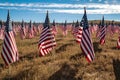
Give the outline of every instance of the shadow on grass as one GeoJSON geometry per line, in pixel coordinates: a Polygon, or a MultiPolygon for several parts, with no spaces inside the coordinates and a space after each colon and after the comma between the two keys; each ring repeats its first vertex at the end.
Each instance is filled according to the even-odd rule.
{"type": "Polygon", "coordinates": [[[70,60],[77,60],[85,55],[83,53],[79,53],[77,54],[76,54],[70,57],[70,60]]]}
{"type": "Polygon", "coordinates": [[[113,59],[113,64],[114,72],[116,79],[114,80],[120,80],[120,60],[116,59],[118,60],[113,59]]]}
{"type": "Polygon", "coordinates": [[[120,49],[118,49],[118,48],[114,46],[115,47],[111,47],[111,49],[115,50],[120,50],[120,49]]]}
{"type": "Polygon", "coordinates": [[[56,72],[51,76],[47,79],[49,80],[81,80],[81,78],[77,79],[75,77],[75,76],[78,71],[78,69],[76,68],[70,67],[73,66],[66,63],[64,63],[62,67],[56,72]]]}
{"type": "Polygon", "coordinates": [[[112,39],[111,40],[112,42],[116,42],[116,40],[112,39]]]}
{"type": "Polygon", "coordinates": [[[93,45],[95,53],[98,52],[99,53],[103,50],[99,48],[99,43],[97,42],[93,42],[93,45]]]}
{"type": "Polygon", "coordinates": [[[34,42],[32,43],[31,44],[31,45],[38,44],[38,42],[34,42]]]}
{"type": "Polygon", "coordinates": [[[10,76],[9,74],[5,76],[2,80],[25,80],[29,78],[30,77],[32,77],[30,75],[32,74],[29,73],[30,69],[26,69],[26,70],[21,71],[17,74],[13,76],[10,76]],[[28,74],[29,74],[29,75],[28,76],[28,74]]]}
{"type": "Polygon", "coordinates": [[[20,60],[26,60],[24,59],[31,60],[35,58],[39,57],[39,54],[36,52],[32,52],[28,54],[23,56],[20,56],[20,60]]]}
{"type": "Polygon", "coordinates": [[[74,40],[69,40],[69,42],[76,42],[76,40],[72,39],[74,40]]]}
{"type": "Polygon", "coordinates": [[[73,46],[73,44],[72,43],[69,43],[65,44],[61,46],[57,49],[56,48],[56,53],[59,53],[63,51],[66,51],[66,47],[69,46],[73,46]]]}
{"type": "Polygon", "coordinates": [[[0,73],[5,67],[5,63],[0,63],[0,73]]]}
{"type": "Polygon", "coordinates": [[[4,43],[0,43],[0,46],[4,45],[2,44],[4,43]]]}
{"type": "Polygon", "coordinates": [[[63,39],[56,39],[56,42],[58,42],[62,40],[63,39]]]}

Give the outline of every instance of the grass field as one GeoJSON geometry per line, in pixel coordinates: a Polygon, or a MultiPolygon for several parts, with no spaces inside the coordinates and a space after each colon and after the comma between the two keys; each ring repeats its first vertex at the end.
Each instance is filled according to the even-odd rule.
{"type": "MultiPolygon", "coordinates": [[[[67,36],[63,36],[61,33],[61,31],[59,31],[56,37],[57,46],[52,50],[52,52],[44,57],[39,57],[38,50],[38,45],[39,35],[32,39],[27,39],[21,40],[19,36],[19,34],[15,37],[19,53],[19,57],[20,57],[19,61],[10,65],[9,68],[5,68],[4,65],[4,61],[3,63],[2,59],[0,55],[0,80],[120,80],[120,50],[116,48],[117,38],[118,40],[118,34],[115,34],[111,37],[107,36],[106,39],[106,43],[103,45],[99,45],[99,41],[98,40],[95,36],[95,34],[92,35],[92,39],[94,47],[95,53],[95,59],[92,63],[88,63],[85,58],[85,57],[80,48],[80,45],[77,43],[75,41],[70,31],[69,31],[67,36]]],[[[1,39],[0,44],[0,52],[1,50],[1,49],[3,41],[1,39]]]]}

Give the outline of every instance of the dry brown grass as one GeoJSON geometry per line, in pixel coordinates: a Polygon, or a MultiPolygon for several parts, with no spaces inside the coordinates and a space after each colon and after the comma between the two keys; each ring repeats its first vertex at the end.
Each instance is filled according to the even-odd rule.
{"type": "MultiPolygon", "coordinates": [[[[10,65],[9,68],[4,68],[3,62],[1,58],[0,59],[0,80],[120,80],[120,50],[116,49],[116,42],[118,38],[118,35],[116,34],[111,38],[108,37],[107,36],[105,45],[99,45],[99,41],[95,38],[95,35],[92,36],[96,56],[95,60],[91,63],[90,64],[86,61],[85,57],[81,51],[80,46],[80,45],[76,43],[70,31],[68,34],[69,35],[65,37],[63,36],[62,35],[60,30],[58,34],[56,37],[57,45],[52,52],[44,57],[39,57],[38,50],[38,45],[39,35],[32,39],[28,39],[22,40],[20,39],[19,34],[16,38],[17,45],[19,53],[20,59],[19,61],[15,63],[10,65]]],[[[1,40],[0,42],[0,51],[3,42],[1,40]]]]}

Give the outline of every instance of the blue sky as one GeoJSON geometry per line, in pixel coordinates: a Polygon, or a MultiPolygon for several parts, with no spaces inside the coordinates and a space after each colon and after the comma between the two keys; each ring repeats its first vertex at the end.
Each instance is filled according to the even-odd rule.
{"type": "Polygon", "coordinates": [[[0,0],[0,20],[6,21],[7,11],[9,8],[10,12],[11,20],[16,21],[22,21],[22,18],[25,21],[29,22],[31,20],[37,22],[44,22],[45,17],[47,9],[49,12],[50,21],[53,22],[54,18],[56,22],[65,22],[66,19],[68,22],[72,22],[77,20],[81,21],[81,19],[83,15],[83,8],[86,7],[87,11],[88,20],[100,20],[104,14],[105,18],[105,20],[111,20],[120,21],[120,0],[0,0]]]}

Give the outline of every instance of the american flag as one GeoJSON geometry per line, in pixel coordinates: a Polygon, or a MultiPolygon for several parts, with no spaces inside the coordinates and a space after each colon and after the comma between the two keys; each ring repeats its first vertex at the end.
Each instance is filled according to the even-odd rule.
{"type": "Polygon", "coordinates": [[[25,39],[26,35],[26,31],[23,19],[22,22],[21,26],[20,35],[21,39],[25,39]]]}
{"type": "Polygon", "coordinates": [[[117,42],[117,48],[120,49],[120,36],[117,42]]]}
{"type": "Polygon", "coordinates": [[[74,33],[75,24],[73,20],[71,31],[73,35],[74,33]]]}
{"type": "Polygon", "coordinates": [[[53,32],[52,34],[52,29],[51,29],[49,24],[50,24],[49,18],[48,15],[48,10],[46,16],[46,17],[44,25],[44,27],[41,33],[39,42],[38,46],[39,50],[40,54],[39,52],[40,56],[44,56],[50,52],[53,48],[55,45],[56,47],[56,42],[54,36],[53,32]]]}
{"type": "Polygon", "coordinates": [[[67,21],[65,19],[65,22],[63,26],[63,35],[66,36],[67,34],[67,21]]]}
{"type": "Polygon", "coordinates": [[[37,32],[40,33],[42,31],[43,25],[41,24],[40,23],[37,27],[37,32]]]}
{"type": "Polygon", "coordinates": [[[83,51],[84,54],[85,52],[86,60],[87,58],[88,62],[92,62],[93,61],[95,56],[92,42],[90,32],[88,27],[88,25],[89,27],[86,13],[86,9],[84,7],[84,13],[83,17],[81,21],[81,24],[79,24],[83,27],[82,36],[81,43],[80,43],[82,51],[83,51]]]}
{"type": "Polygon", "coordinates": [[[8,64],[18,61],[18,52],[15,39],[14,36],[12,28],[12,25],[10,20],[9,11],[8,12],[6,24],[6,28],[5,31],[6,29],[5,36],[5,37],[2,48],[2,53],[1,54],[4,61],[6,65],[10,65],[8,64]]]}
{"type": "Polygon", "coordinates": [[[33,24],[33,28],[34,36],[38,35],[37,34],[37,29],[35,21],[33,24]]]}
{"type": "Polygon", "coordinates": [[[78,30],[80,26],[78,21],[77,19],[77,23],[76,21],[74,28],[73,29],[73,34],[76,38],[76,36],[78,32],[78,30]]]}
{"type": "Polygon", "coordinates": [[[78,20],[77,21],[75,25],[73,33],[77,42],[80,43],[81,42],[82,34],[82,29],[84,28],[80,27],[78,20]]]}
{"type": "Polygon", "coordinates": [[[0,28],[0,39],[3,40],[4,40],[4,29],[0,28]]]}
{"type": "Polygon", "coordinates": [[[34,34],[32,22],[30,20],[28,31],[28,38],[30,39],[34,37],[34,34]]]}
{"type": "Polygon", "coordinates": [[[106,30],[106,26],[104,24],[104,15],[102,21],[100,28],[100,36],[99,34],[100,43],[101,45],[105,43],[106,30]]]}
{"type": "Polygon", "coordinates": [[[89,26],[90,32],[91,34],[95,34],[97,30],[98,26],[95,24],[91,23],[89,26]]]}
{"type": "Polygon", "coordinates": [[[3,40],[4,38],[4,30],[3,25],[1,20],[0,23],[0,39],[3,40]]]}
{"type": "Polygon", "coordinates": [[[12,27],[14,36],[16,36],[17,35],[16,26],[14,22],[12,20],[12,27]]]}
{"type": "Polygon", "coordinates": [[[96,31],[96,37],[99,38],[100,32],[101,20],[100,22],[97,27],[98,27],[96,31]]]}
{"type": "Polygon", "coordinates": [[[105,29],[107,29],[106,34],[109,35],[109,38],[112,38],[114,33],[113,31],[113,27],[111,23],[109,21],[108,27],[105,29]]]}
{"type": "Polygon", "coordinates": [[[52,29],[53,34],[56,35],[57,34],[57,30],[55,22],[55,20],[53,20],[52,29]]]}
{"type": "Polygon", "coordinates": [[[79,27],[78,30],[76,37],[76,40],[79,44],[81,41],[82,37],[83,27],[79,27]]]}
{"type": "Polygon", "coordinates": [[[114,27],[114,33],[119,33],[120,29],[118,24],[115,24],[114,27]]]}

